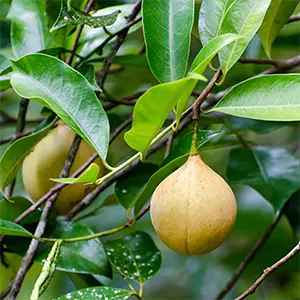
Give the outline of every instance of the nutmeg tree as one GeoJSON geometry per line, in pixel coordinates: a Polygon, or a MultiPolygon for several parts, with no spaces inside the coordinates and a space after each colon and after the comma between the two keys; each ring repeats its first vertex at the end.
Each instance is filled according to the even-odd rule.
{"type": "Polygon", "coordinates": [[[243,299],[254,293],[253,299],[278,299],[299,298],[299,269],[300,187],[299,132],[300,110],[299,1],[293,0],[83,0],[1,0],[0,5],[0,97],[1,146],[0,171],[0,248],[1,252],[0,281],[0,299],[116,299],[243,299]]]}

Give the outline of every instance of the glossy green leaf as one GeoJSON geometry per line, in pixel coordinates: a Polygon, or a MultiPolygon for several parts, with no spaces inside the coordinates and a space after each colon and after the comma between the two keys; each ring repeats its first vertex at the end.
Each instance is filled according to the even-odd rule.
{"type": "Polygon", "coordinates": [[[299,189],[300,185],[299,179],[300,169],[300,160],[290,152],[283,148],[254,147],[250,149],[245,148],[232,150],[229,157],[229,161],[227,169],[227,178],[231,184],[237,183],[247,185],[251,187],[261,194],[273,207],[276,216],[280,211],[280,210],[293,193],[299,189]]]}
{"type": "Polygon", "coordinates": [[[51,44],[51,37],[48,30],[47,25],[46,5],[45,1],[27,0],[13,0],[11,6],[9,13],[7,17],[12,21],[11,33],[11,37],[12,49],[16,58],[31,53],[37,52],[44,49],[49,47],[51,44]]]}
{"type": "Polygon", "coordinates": [[[66,178],[54,178],[56,179],[51,178],[50,180],[57,182],[65,183],[69,184],[82,183],[93,183],[97,180],[99,172],[100,169],[98,165],[94,163],[92,163],[79,177],[75,178],[70,178],[72,177],[66,178]]]}
{"type": "Polygon", "coordinates": [[[162,83],[176,80],[184,77],[186,70],[188,60],[192,27],[194,15],[194,0],[179,0],[175,1],[163,0],[144,0],[142,8],[144,33],[148,59],[151,70],[155,77],[162,83]]]}
{"type": "Polygon", "coordinates": [[[94,17],[89,14],[79,11],[72,7],[69,0],[62,0],[61,9],[58,18],[55,23],[51,29],[53,31],[62,27],[70,23],[77,25],[85,25],[89,26],[93,28],[102,27],[111,25],[115,22],[120,11],[117,10],[110,14],[102,16],[94,17]]]}
{"type": "MultiPolygon", "coordinates": [[[[101,275],[108,277],[111,277],[111,268],[108,261],[102,244],[100,239],[93,239],[79,242],[67,243],[62,243],[61,250],[56,269],[62,270],[74,273],[94,274],[101,275]]],[[[55,229],[50,236],[56,238],[69,238],[94,234],[88,227],[77,223],[66,222],[62,222],[57,224],[55,229]]],[[[51,249],[51,244],[42,244],[41,248],[39,249],[35,258],[37,261],[42,262],[46,259],[51,249]]]]}
{"type": "MultiPolygon", "coordinates": [[[[187,161],[190,150],[192,138],[193,133],[189,133],[178,143],[170,153],[168,157],[163,162],[160,169],[155,173],[151,177],[147,183],[140,191],[133,203],[134,205],[134,212],[136,216],[144,205],[149,199],[158,185],[168,176],[181,166],[187,161]]],[[[210,140],[223,132],[211,131],[198,131],[198,149],[210,140]]]]}
{"type": "Polygon", "coordinates": [[[228,8],[234,0],[203,0],[200,10],[199,17],[199,32],[201,41],[203,45],[207,44],[209,41],[219,35],[221,26],[228,8]]]}
{"type": "Polygon", "coordinates": [[[21,226],[12,222],[6,220],[0,219],[0,233],[1,235],[16,236],[32,237],[32,234],[21,226]]]}
{"type": "Polygon", "coordinates": [[[241,37],[235,34],[225,34],[216,37],[210,40],[200,51],[194,60],[190,69],[190,72],[201,74],[202,74],[213,58],[220,50],[229,44],[239,39],[241,37]]]}
{"type": "Polygon", "coordinates": [[[258,33],[260,37],[266,54],[270,59],[271,55],[271,50],[272,44],[281,28],[285,25],[289,18],[292,14],[296,7],[300,2],[296,0],[272,0],[258,33]]]}
{"type": "Polygon", "coordinates": [[[37,143],[44,137],[45,137],[51,128],[52,124],[50,124],[42,130],[25,137],[19,139],[12,143],[2,156],[0,160],[0,191],[4,196],[4,191],[10,182],[14,179],[21,164],[23,160],[37,143]]]}
{"type": "Polygon", "coordinates": [[[127,175],[116,182],[114,190],[117,198],[120,203],[125,209],[129,209],[131,206],[133,201],[136,197],[142,188],[147,182],[152,175],[156,172],[158,168],[157,165],[146,163],[144,164],[140,164],[127,174],[127,175]]]}
{"type": "Polygon", "coordinates": [[[195,82],[195,79],[189,78],[185,78],[174,82],[162,84],[153,87],[146,91],[138,100],[134,108],[132,128],[124,136],[126,143],[132,148],[143,153],[147,150],[153,138],[157,135],[169,113],[175,106],[180,98],[182,97],[188,98],[191,92],[190,89],[191,82],[195,82]]]}
{"type": "Polygon", "coordinates": [[[113,300],[125,300],[129,298],[133,293],[133,292],[128,290],[116,288],[105,286],[102,286],[98,287],[94,287],[78,290],[67,294],[63,296],[59,297],[53,300],[85,300],[92,299],[113,300]]]}
{"type": "Polygon", "coordinates": [[[271,0],[240,0],[238,1],[234,1],[228,9],[226,13],[220,29],[220,34],[234,33],[244,37],[239,39],[225,47],[221,50],[219,54],[219,58],[224,77],[226,74],[242,55],[246,48],[249,43],[261,25],[271,0]]]}
{"type": "MultiPolygon", "coordinates": [[[[3,219],[8,221],[12,221],[14,220],[31,206],[32,206],[32,202],[25,198],[23,197],[17,196],[15,197],[10,197],[10,199],[11,203],[4,199],[0,199],[0,219],[3,219]]],[[[40,219],[40,212],[39,210],[35,210],[34,212],[25,218],[22,222],[22,224],[25,224],[37,221],[40,219]]]]}
{"type": "Polygon", "coordinates": [[[258,134],[266,134],[280,129],[284,126],[294,127],[296,128],[300,126],[299,122],[288,122],[264,121],[251,119],[235,117],[230,117],[229,121],[234,128],[239,131],[245,132],[252,131],[258,134]]]}
{"type": "Polygon", "coordinates": [[[10,67],[10,62],[8,58],[0,54],[0,74],[4,71],[10,67]]]}
{"type": "Polygon", "coordinates": [[[109,241],[105,243],[106,252],[111,263],[116,267],[118,271],[126,277],[131,279],[139,283],[143,283],[153,277],[160,267],[161,263],[161,255],[150,236],[143,232],[137,231],[121,239],[109,241]]]}
{"type": "Polygon", "coordinates": [[[12,84],[17,93],[24,97],[28,98],[48,107],[53,111],[78,134],[105,160],[108,148],[109,130],[109,123],[105,112],[100,102],[97,98],[91,86],[84,76],[56,58],[42,54],[33,54],[25,56],[18,60],[12,62],[14,72],[11,81],[12,84]]]}
{"type": "Polygon", "coordinates": [[[237,116],[261,120],[278,121],[295,121],[300,120],[300,74],[288,74],[286,75],[271,75],[253,78],[245,81],[235,86],[211,111],[218,111],[237,116]]]}
{"type": "Polygon", "coordinates": [[[10,80],[11,78],[12,73],[7,73],[9,74],[0,75],[0,91],[4,91],[10,88],[11,88],[10,80]]]}
{"type": "Polygon", "coordinates": [[[96,81],[95,74],[95,69],[93,65],[86,64],[82,64],[78,69],[78,70],[89,82],[95,91],[101,91],[101,90],[96,81]]]}
{"type": "Polygon", "coordinates": [[[298,235],[300,232],[300,200],[299,202],[300,196],[300,190],[299,190],[293,194],[289,202],[286,206],[284,211],[287,218],[292,228],[295,235],[298,235]]]}

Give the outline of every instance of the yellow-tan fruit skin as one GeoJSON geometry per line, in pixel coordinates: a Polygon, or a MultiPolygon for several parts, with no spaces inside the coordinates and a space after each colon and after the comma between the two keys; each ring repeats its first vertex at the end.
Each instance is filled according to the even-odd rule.
{"type": "Polygon", "coordinates": [[[152,222],[156,231],[164,243],[173,250],[182,254],[202,254],[207,253],[215,249],[224,241],[231,231],[235,221],[237,208],[234,194],[228,184],[202,161],[199,155],[195,154],[190,156],[187,162],[181,167],[165,179],[156,189],[152,197],[150,210],[152,222]]]}
{"type": "MultiPolygon", "coordinates": [[[[29,155],[25,159],[23,163],[22,172],[23,182],[26,190],[34,202],[38,200],[50,190],[56,183],[50,180],[50,178],[58,178],[63,167],[76,133],[64,123],[59,123],[59,125],[37,144],[29,155]]],[[[72,207],[81,200],[86,194],[90,192],[93,186],[80,183],[77,184],[69,185],[64,188],[56,201],[55,206],[59,213],[64,214],[68,213],[72,207]]],[[[70,175],[74,173],[79,167],[83,165],[94,152],[92,148],[84,141],[82,141],[78,150],[70,171],[70,175]]],[[[100,168],[99,177],[103,174],[104,168],[101,160],[98,158],[94,161],[100,168]]]]}

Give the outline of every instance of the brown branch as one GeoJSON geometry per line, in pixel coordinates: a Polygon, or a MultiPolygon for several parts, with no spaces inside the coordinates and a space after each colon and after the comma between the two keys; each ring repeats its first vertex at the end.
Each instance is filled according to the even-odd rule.
{"type": "MultiPolygon", "coordinates": [[[[109,54],[105,57],[103,65],[100,76],[99,84],[100,88],[102,88],[103,89],[106,78],[110,67],[116,54],[120,47],[123,43],[126,37],[129,30],[129,28],[127,28],[120,33],[119,33],[113,45],[109,54]]],[[[141,9],[142,0],[138,0],[132,11],[128,17],[127,18],[127,23],[128,23],[132,22],[140,11],[141,9]]]]}
{"type": "Polygon", "coordinates": [[[110,104],[106,105],[103,107],[105,111],[111,110],[112,109],[120,105],[133,106],[136,104],[136,100],[145,93],[143,92],[138,92],[134,94],[126,97],[120,98],[122,99],[115,100],[107,99],[106,97],[105,101],[107,101],[111,102],[110,104]]]}
{"type": "MultiPolygon", "coordinates": [[[[277,217],[274,222],[271,223],[263,234],[243,260],[233,274],[230,280],[223,289],[216,297],[215,299],[218,300],[223,299],[232,288],[241,276],[249,264],[253,259],[258,252],[265,243],[278,224],[283,214],[284,209],[282,209],[277,217]]],[[[289,202],[288,200],[287,203],[289,202]]]]}
{"type": "Polygon", "coordinates": [[[294,15],[290,17],[287,23],[291,23],[296,21],[300,21],[300,14],[296,14],[298,15],[294,15]]]}
{"type": "Polygon", "coordinates": [[[112,143],[118,135],[132,123],[132,117],[129,118],[116,128],[112,134],[110,136],[110,143],[112,143]]]}
{"type": "Polygon", "coordinates": [[[15,134],[7,137],[1,140],[0,141],[0,145],[1,145],[14,141],[18,139],[29,135],[32,134],[32,133],[34,129],[31,129],[29,130],[15,134]]]}
{"type": "Polygon", "coordinates": [[[255,282],[251,287],[238,297],[234,299],[236,300],[240,300],[244,299],[248,296],[254,293],[255,291],[262,283],[266,278],[283,264],[295,256],[300,250],[300,242],[298,242],[298,244],[286,255],[274,264],[266,269],[265,269],[263,273],[255,282]]]}
{"type": "Polygon", "coordinates": [[[172,135],[170,135],[166,145],[165,153],[164,158],[166,158],[169,154],[170,153],[172,148],[173,142],[175,136],[175,132],[173,130],[171,134],[172,135]]]}
{"type": "Polygon", "coordinates": [[[275,74],[285,72],[291,69],[300,65],[300,55],[286,60],[282,60],[277,66],[278,67],[274,67],[265,71],[258,75],[260,75],[275,74]]]}
{"type": "MultiPolygon", "coordinates": [[[[82,32],[83,30],[84,25],[80,25],[77,32],[74,42],[72,46],[71,52],[68,57],[66,61],[67,64],[70,65],[71,65],[74,57],[76,53],[76,49],[82,32]]],[[[86,13],[90,12],[90,11],[95,0],[90,0],[87,5],[85,9],[85,11],[86,13]]]]}
{"type": "MultiPolygon", "coordinates": [[[[21,266],[18,271],[17,275],[12,285],[9,295],[8,300],[15,300],[18,294],[25,276],[31,265],[39,243],[36,239],[32,239],[29,247],[24,257],[23,258],[21,266]]],[[[44,234],[46,227],[48,217],[52,210],[53,206],[59,195],[59,190],[47,201],[42,213],[40,220],[36,228],[34,235],[39,238],[44,234]]],[[[70,170],[78,149],[81,142],[81,138],[76,135],[73,143],[71,147],[63,168],[60,174],[60,178],[64,178],[68,176],[70,170]]]]}
{"type": "Polygon", "coordinates": [[[117,36],[127,30],[128,30],[134,25],[142,20],[142,17],[139,17],[127,23],[123,28],[116,32],[110,35],[96,48],[92,51],[86,56],[79,61],[75,66],[77,67],[83,63],[85,62],[89,63],[94,62],[98,62],[99,60],[100,59],[95,59],[87,60],[96,53],[102,52],[105,45],[107,45],[109,41],[110,41],[117,36]]]}
{"type": "Polygon", "coordinates": [[[280,64],[281,60],[265,59],[249,58],[240,58],[239,61],[240,63],[245,64],[267,64],[274,65],[276,67],[280,64]]]}
{"type": "MultiPolygon", "coordinates": [[[[16,125],[16,135],[22,133],[25,127],[26,123],[26,117],[29,101],[29,99],[23,98],[22,98],[19,105],[19,110],[16,125]]],[[[7,196],[10,197],[13,195],[13,192],[16,181],[15,177],[11,182],[7,188],[7,196]]],[[[14,141],[13,139],[12,143],[14,141]]]]}

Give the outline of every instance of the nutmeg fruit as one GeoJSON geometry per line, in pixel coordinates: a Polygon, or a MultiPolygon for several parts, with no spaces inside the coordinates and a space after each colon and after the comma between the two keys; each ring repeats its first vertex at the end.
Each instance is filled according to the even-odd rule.
{"type": "MultiPolygon", "coordinates": [[[[22,170],[23,183],[26,190],[33,201],[37,201],[51,189],[56,183],[50,180],[52,178],[58,178],[63,167],[71,146],[75,137],[75,132],[67,125],[61,121],[60,121],[58,126],[55,128],[35,146],[28,156],[24,159],[22,170]]],[[[93,189],[93,185],[86,185],[82,183],[78,183],[76,184],[68,185],[61,191],[59,196],[55,203],[55,207],[60,214],[66,214],[81,200],[93,189]]],[[[70,171],[70,175],[72,174],[90,158],[94,151],[86,142],[82,140],[76,155],[70,171]]],[[[104,167],[99,157],[94,162],[100,167],[99,176],[103,175],[104,167]]]]}
{"type": "Polygon", "coordinates": [[[225,180],[204,163],[198,154],[191,154],[186,163],[160,183],[156,189],[152,197],[150,210],[152,223],[156,231],[164,243],[173,250],[182,254],[205,254],[217,248],[227,237],[231,231],[235,221],[237,209],[235,197],[230,187],[225,180]]]}

